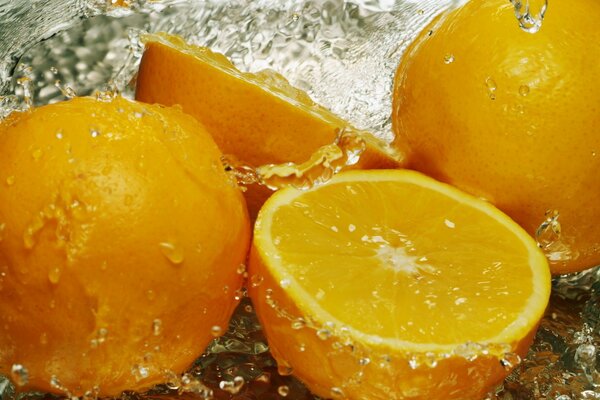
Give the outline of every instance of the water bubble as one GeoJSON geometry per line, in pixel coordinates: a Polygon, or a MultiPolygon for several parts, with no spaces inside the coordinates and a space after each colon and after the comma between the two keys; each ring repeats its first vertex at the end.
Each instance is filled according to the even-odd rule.
{"type": "Polygon", "coordinates": [[[161,334],[162,330],[162,320],[160,319],[154,319],[152,323],[152,331],[154,336],[158,336],[161,334]]]}
{"type": "Polygon", "coordinates": [[[241,376],[237,376],[232,380],[234,381],[220,381],[219,384],[219,388],[222,390],[226,391],[231,394],[237,394],[241,390],[245,383],[245,379],[241,376]]]}
{"type": "Polygon", "coordinates": [[[290,392],[290,388],[286,385],[280,385],[277,389],[278,394],[283,397],[287,397],[290,392]]]}
{"type": "Polygon", "coordinates": [[[6,183],[9,187],[10,186],[14,185],[15,181],[15,176],[13,175],[6,177],[6,183]]]}
{"type": "Polygon", "coordinates": [[[96,138],[100,136],[100,132],[97,130],[93,128],[91,129],[90,130],[90,135],[92,138],[96,138]]]}
{"type": "Polygon", "coordinates": [[[223,331],[224,330],[220,327],[222,326],[214,325],[211,329],[211,333],[214,337],[218,337],[222,335],[223,331]]]}
{"type": "Polygon", "coordinates": [[[521,85],[519,88],[519,94],[524,97],[526,97],[530,92],[530,87],[527,85],[521,85]]]}
{"type": "Polygon", "coordinates": [[[19,364],[13,364],[11,368],[11,377],[14,384],[21,387],[27,385],[29,381],[29,373],[27,369],[23,365],[19,364]]]}
{"type": "Polygon", "coordinates": [[[446,54],[444,57],[444,63],[446,64],[450,64],[454,62],[455,60],[454,55],[450,54],[446,54]]]}
{"type": "Polygon", "coordinates": [[[184,253],[183,248],[176,243],[171,241],[167,241],[159,243],[159,246],[162,253],[171,263],[176,264],[181,264],[184,260],[184,253]]]}

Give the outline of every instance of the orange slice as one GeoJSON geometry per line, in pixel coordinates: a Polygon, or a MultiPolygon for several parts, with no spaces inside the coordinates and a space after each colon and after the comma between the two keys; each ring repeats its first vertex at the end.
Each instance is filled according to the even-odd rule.
{"type": "MultiPolygon", "coordinates": [[[[136,99],[146,102],[167,105],[180,105],[185,112],[193,116],[207,128],[224,154],[232,155],[242,162],[257,167],[264,164],[301,163],[309,159],[319,147],[333,143],[341,130],[355,130],[350,124],[313,102],[307,94],[291,85],[280,75],[272,71],[264,71],[254,74],[241,72],[224,56],[205,48],[188,44],[179,37],[160,33],[146,36],[146,49],[141,62],[137,80],[136,99]]],[[[403,164],[403,156],[384,142],[369,134],[357,131],[366,143],[366,150],[358,164],[358,168],[394,168],[403,164]]],[[[251,215],[255,215],[264,201],[272,193],[265,188],[253,186],[246,195],[251,215]]]]}
{"type": "Polygon", "coordinates": [[[273,352],[281,367],[297,375],[317,395],[329,398],[370,399],[478,399],[504,378],[520,357],[525,355],[548,302],[550,293],[550,274],[547,261],[530,236],[514,222],[490,204],[416,172],[405,170],[344,171],[325,185],[305,191],[289,189],[280,190],[266,202],[257,219],[249,266],[250,273],[249,290],[273,352]]]}

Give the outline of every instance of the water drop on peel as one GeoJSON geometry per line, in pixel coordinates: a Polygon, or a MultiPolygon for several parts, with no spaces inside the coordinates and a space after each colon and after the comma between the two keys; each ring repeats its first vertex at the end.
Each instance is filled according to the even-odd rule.
{"type": "Polygon", "coordinates": [[[183,248],[176,243],[170,241],[158,243],[163,255],[173,264],[181,264],[184,260],[184,255],[183,248]]]}
{"type": "Polygon", "coordinates": [[[11,370],[11,377],[16,386],[24,386],[28,384],[29,380],[29,373],[27,369],[23,365],[19,364],[13,364],[11,370]]]}
{"type": "Polygon", "coordinates": [[[448,64],[452,64],[455,60],[454,55],[450,54],[446,54],[444,57],[444,63],[448,65],[448,64]]]}
{"type": "Polygon", "coordinates": [[[521,85],[519,88],[519,94],[524,97],[526,97],[530,92],[530,87],[527,85],[521,85]]]}
{"type": "Polygon", "coordinates": [[[292,375],[293,371],[293,368],[290,366],[283,363],[278,365],[278,374],[282,376],[288,376],[292,375]]]}
{"type": "Polygon", "coordinates": [[[485,82],[486,87],[488,92],[488,95],[491,100],[495,100],[496,98],[497,85],[494,79],[490,77],[488,77],[485,82]]]}
{"type": "Polygon", "coordinates": [[[16,176],[12,175],[6,178],[6,183],[9,187],[10,186],[14,185],[15,181],[15,177],[16,176]]]}
{"type": "Polygon", "coordinates": [[[277,390],[278,394],[282,397],[286,397],[288,396],[290,392],[290,388],[286,385],[282,385],[277,388],[277,390]]]}
{"type": "Polygon", "coordinates": [[[211,328],[211,332],[212,336],[217,337],[221,336],[223,332],[222,328],[220,326],[216,325],[211,328]]]}

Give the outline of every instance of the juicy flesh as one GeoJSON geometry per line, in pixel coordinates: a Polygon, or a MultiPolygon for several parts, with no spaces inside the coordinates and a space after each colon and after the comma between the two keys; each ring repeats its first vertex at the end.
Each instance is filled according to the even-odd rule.
{"type": "Polygon", "coordinates": [[[340,182],[300,194],[287,206],[280,207],[274,212],[270,233],[280,260],[282,281],[293,280],[327,312],[343,323],[364,333],[418,343],[454,344],[466,341],[483,342],[495,335],[520,316],[533,290],[529,250],[512,230],[480,210],[444,194],[417,185],[391,182],[340,182]]]}

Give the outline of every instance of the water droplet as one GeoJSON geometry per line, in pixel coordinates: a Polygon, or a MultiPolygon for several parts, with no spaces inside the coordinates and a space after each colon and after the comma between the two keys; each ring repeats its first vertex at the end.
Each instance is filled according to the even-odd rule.
{"type": "Polygon", "coordinates": [[[145,366],[136,364],[132,367],[131,372],[137,381],[143,380],[149,376],[149,368],[145,366]]]}
{"type": "Polygon", "coordinates": [[[53,67],[49,67],[51,68],[49,69],[51,73],[55,75],[58,74],[58,69],[56,67],[52,66],[53,67]]]}
{"type": "Polygon", "coordinates": [[[58,284],[61,274],[61,269],[58,267],[51,267],[48,273],[48,278],[51,284],[58,284]]]}
{"type": "Polygon", "coordinates": [[[507,370],[512,370],[513,368],[521,363],[521,359],[519,355],[510,352],[505,354],[501,360],[501,363],[503,367],[507,370]]]}
{"type": "Polygon", "coordinates": [[[184,255],[183,248],[176,243],[170,241],[158,243],[163,255],[173,264],[181,264],[184,260],[184,255]]]}
{"type": "Polygon", "coordinates": [[[214,337],[218,337],[222,335],[223,331],[223,330],[220,326],[216,325],[211,328],[211,333],[214,337]]]}
{"type": "Polygon", "coordinates": [[[252,275],[250,278],[250,283],[253,288],[260,286],[263,283],[264,279],[261,275],[252,275]]]}
{"type": "Polygon", "coordinates": [[[371,361],[370,358],[366,357],[363,357],[359,359],[359,365],[364,366],[369,365],[371,361]]]}
{"type": "Polygon", "coordinates": [[[488,77],[485,82],[489,97],[491,100],[495,100],[496,98],[497,85],[494,79],[490,77],[488,77]]]}
{"type": "Polygon", "coordinates": [[[54,85],[62,94],[64,96],[68,99],[71,99],[77,96],[77,94],[75,90],[71,87],[67,85],[63,85],[60,80],[56,80],[54,84],[54,85]]]}
{"type": "Polygon", "coordinates": [[[592,344],[582,344],[577,347],[575,354],[575,361],[582,364],[594,364],[596,357],[596,347],[592,344]]]}
{"type": "Polygon", "coordinates": [[[0,223],[0,243],[4,238],[5,233],[6,231],[6,223],[2,222],[4,223],[0,223]]]}
{"type": "Polygon", "coordinates": [[[277,390],[278,394],[283,397],[287,397],[290,392],[290,388],[286,385],[280,385],[277,390]]]}
{"type": "Polygon", "coordinates": [[[27,369],[23,365],[19,364],[13,364],[11,370],[11,377],[15,385],[20,386],[24,386],[28,384],[29,380],[29,373],[27,369]]]}
{"type": "Polygon", "coordinates": [[[91,130],[90,128],[90,136],[93,138],[98,138],[96,137],[100,136],[100,132],[97,130],[92,128],[91,130]]]}
{"type": "Polygon", "coordinates": [[[15,181],[15,177],[16,176],[12,175],[6,178],[6,183],[9,187],[10,186],[14,185],[15,181]]]}
{"type": "Polygon", "coordinates": [[[245,264],[240,264],[237,268],[236,270],[237,274],[241,275],[245,274],[247,269],[245,264]]]}
{"type": "Polygon", "coordinates": [[[290,366],[284,363],[282,363],[278,365],[278,374],[282,376],[288,376],[292,375],[293,371],[293,368],[290,366]]]}
{"type": "Polygon", "coordinates": [[[298,317],[291,322],[291,325],[292,329],[297,330],[304,329],[302,328],[306,327],[306,322],[303,317],[298,317]]]}
{"type": "Polygon", "coordinates": [[[345,398],[345,395],[342,389],[337,387],[332,387],[330,391],[330,393],[333,399],[340,399],[345,398]]]}
{"type": "Polygon", "coordinates": [[[162,320],[160,319],[154,319],[152,323],[152,331],[154,336],[158,336],[161,334],[162,330],[162,320]]]}
{"type": "Polygon", "coordinates": [[[454,229],[455,228],[455,224],[454,222],[447,219],[446,220],[445,218],[444,223],[448,228],[454,229]]]}
{"type": "Polygon", "coordinates": [[[530,87],[527,85],[521,85],[519,88],[519,94],[524,97],[526,97],[530,92],[530,87]]]}
{"type": "Polygon", "coordinates": [[[57,131],[55,135],[58,140],[62,140],[64,136],[63,132],[59,130],[60,131],[57,131]]]}
{"type": "Polygon", "coordinates": [[[353,224],[349,224],[348,229],[349,232],[354,232],[356,230],[356,226],[353,224]]]}
{"type": "Polygon", "coordinates": [[[446,64],[450,64],[454,62],[455,60],[454,55],[450,54],[446,54],[444,58],[444,63],[446,64]]]}
{"type": "Polygon", "coordinates": [[[220,381],[219,384],[219,388],[222,390],[226,391],[231,394],[237,394],[241,390],[245,383],[245,379],[241,376],[237,376],[232,380],[234,381],[220,381]]]}
{"type": "Polygon", "coordinates": [[[330,338],[332,335],[331,331],[330,330],[325,328],[322,328],[316,331],[316,333],[317,337],[322,340],[326,340],[330,338]]]}

